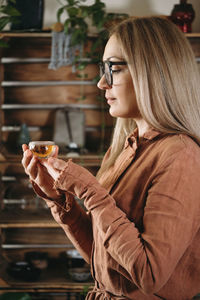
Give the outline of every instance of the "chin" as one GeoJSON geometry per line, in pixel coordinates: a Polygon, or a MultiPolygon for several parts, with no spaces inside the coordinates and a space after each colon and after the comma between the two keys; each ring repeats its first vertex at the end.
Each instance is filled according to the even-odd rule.
{"type": "Polygon", "coordinates": [[[111,108],[110,106],[109,113],[112,117],[121,117],[122,114],[117,110],[113,109],[112,110],[112,106],[111,108]]]}
{"type": "Polygon", "coordinates": [[[119,118],[127,118],[127,115],[122,113],[122,112],[116,110],[112,110],[112,108],[109,109],[109,113],[112,117],[119,118]]]}
{"type": "Polygon", "coordinates": [[[115,118],[120,117],[122,117],[120,115],[113,112],[109,112],[111,116],[115,118]]]}

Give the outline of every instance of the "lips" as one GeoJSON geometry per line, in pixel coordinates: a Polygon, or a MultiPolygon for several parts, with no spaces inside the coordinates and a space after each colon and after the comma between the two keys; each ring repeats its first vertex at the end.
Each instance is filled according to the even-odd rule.
{"type": "Polygon", "coordinates": [[[108,104],[112,104],[116,99],[117,98],[107,97],[106,96],[107,102],[108,104]]]}

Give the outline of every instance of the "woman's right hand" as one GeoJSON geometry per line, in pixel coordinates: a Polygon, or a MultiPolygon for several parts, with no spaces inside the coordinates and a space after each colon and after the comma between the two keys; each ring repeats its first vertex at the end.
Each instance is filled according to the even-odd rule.
{"type": "MultiPolygon", "coordinates": [[[[40,197],[44,199],[47,205],[51,210],[51,212],[55,220],[59,224],[63,224],[66,220],[66,213],[70,210],[72,205],[74,202],[74,197],[71,195],[66,193],[62,195],[58,193],[58,192],[54,187],[54,180],[51,176],[47,171],[46,167],[41,164],[39,159],[32,154],[27,145],[23,144],[22,148],[24,152],[22,160],[22,164],[25,170],[25,172],[29,177],[33,187],[35,191],[40,197]]],[[[57,156],[58,152],[58,147],[56,147],[56,152],[54,156],[57,156]]]]}
{"type": "MultiPolygon", "coordinates": [[[[24,153],[23,155],[22,162],[25,172],[29,177],[29,178],[32,183],[33,187],[36,192],[40,197],[54,200],[58,200],[60,199],[60,195],[54,188],[54,180],[43,165],[42,165],[37,157],[35,157],[29,149],[27,145],[24,144],[22,147],[24,153]]],[[[56,156],[58,152],[58,147],[56,150],[56,156]]]]}

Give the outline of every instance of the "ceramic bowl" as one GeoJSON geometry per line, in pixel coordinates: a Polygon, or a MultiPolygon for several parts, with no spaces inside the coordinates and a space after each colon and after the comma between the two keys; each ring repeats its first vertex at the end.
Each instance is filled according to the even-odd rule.
{"type": "Polygon", "coordinates": [[[68,272],[72,280],[79,282],[83,282],[88,281],[91,279],[91,274],[89,269],[87,268],[71,268],[67,270],[69,271],[68,272]]]}
{"type": "Polygon", "coordinates": [[[16,262],[13,262],[8,266],[7,271],[9,275],[17,279],[23,280],[26,281],[34,281],[38,279],[40,275],[41,271],[40,269],[34,267],[29,263],[25,261],[20,261],[16,262]]]}
{"type": "Polygon", "coordinates": [[[66,251],[66,253],[69,258],[78,259],[83,259],[79,252],[75,249],[70,249],[66,251]]]}
{"type": "Polygon", "coordinates": [[[26,252],[25,255],[25,261],[29,262],[31,265],[37,268],[43,270],[41,269],[46,269],[48,266],[48,254],[46,252],[32,251],[30,252],[26,252]]]}
{"type": "Polygon", "coordinates": [[[71,268],[77,268],[81,267],[80,268],[84,266],[85,262],[83,258],[80,254],[76,249],[70,249],[66,251],[67,261],[68,267],[71,268]]]}

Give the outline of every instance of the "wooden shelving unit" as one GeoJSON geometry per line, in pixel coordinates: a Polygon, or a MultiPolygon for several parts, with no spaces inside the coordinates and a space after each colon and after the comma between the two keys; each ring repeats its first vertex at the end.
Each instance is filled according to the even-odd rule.
{"type": "MultiPolygon", "coordinates": [[[[82,165],[95,173],[101,164],[102,155],[97,151],[103,134],[103,141],[106,146],[109,142],[113,125],[112,120],[103,106],[95,99],[99,91],[91,80],[98,71],[95,65],[87,67],[88,79],[82,82],[72,71],[70,66],[62,67],[56,71],[48,70],[49,59],[51,54],[51,32],[26,32],[22,33],[14,32],[1,32],[0,37],[9,41],[10,49],[1,49],[0,54],[0,159],[0,173],[1,177],[0,184],[0,243],[0,294],[7,291],[36,292],[40,293],[51,292],[59,293],[64,292],[80,293],[85,289],[91,289],[94,282],[75,282],[71,280],[63,263],[58,259],[60,252],[73,247],[58,224],[53,219],[49,210],[41,209],[28,210],[24,209],[9,209],[4,202],[6,192],[8,188],[26,177],[21,164],[22,153],[15,149],[16,139],[21,123],[25,122],[28,126],[32,140],[52,139],[53,115],[56,109],[63,108],[67,106],[78,106],[86,112],[86,147],[89,153],[72,158],[74,162],[82,165]],[[10,277],[6,271],[7,266],[9,262],[18,259],[22,259],[25,253],[30,250],[49,251],[50,261],[48,268],[42,272],[41,277],[36,282],[24,282],[10,277]],[[76,102],[81,90],[84,85],[84,92],[87,100],[76,102]],[[102,121],[105,131],[102,135],[102,121]]],[[[198,63],[200,56],[200,33],[185,34],[192,45],[198,63]]],[[[69,157],[61,152],[60,157],[67,160],[69,157]]]]}
{"type": "Polygon", "coordinates": [[[81,293],[84,289],[88,290],[92,288],[94,282],[76,282],[71,279],[67,270],[67,264],[61,260],[60,255],[73,246],[60,227],[53,219],[48,209],[40,208],[29,209],[18,207],[13,208],[6,204],[13,200],[6,196],[7,190],[26,178],[21,162],[22,154],[16,147],[16,140],[22,123],[26,123],[32,140],[48,140],[52,138],[54,119],[54,114],[57,109],[78,108],[84,111],[86,116],[86,122],[85,129],[87,154],[71,157],[65,153],[61,153],[59,157],[66,160],[72,158],[74,162],[84,166],[95,174],[101,163],[102,157],[98,150],[103,135],[104,143],[110,136],[113,124],[111,119],[108,115],[106,107],[102,106],[97,99],[99,92],[93,80],[98,71],[98,66],[90,65],[85,69],[89,77],[84,80],[77,76],[79,71],[73,73],[71,66],[62,67],[56,71],[48,69],[51,53],[51,32],[26,32],[22,33],[14,32],[1,32],[0,37],[8,41],[10,47],[6,49],[0,49],[0,150],[0,173],[1,177],[0,184],[1,189],[0,196],[0,279],[0,294],[7,292],[29,292],[44,293],[48,292],[59,293],[81,293]],[[7,272],[7,266],[12,261],[23,260],[25,253],[31,251],[49,252],[49,264],[47,269],[43,270],[38,280],[33,282],[25,282],[11,277],[7,272]],[[86,100],[82,101],[76,101],[84,90],[86,100]],[[103,121],[106,132],[102,134],[101,121],[103,121]]]}

